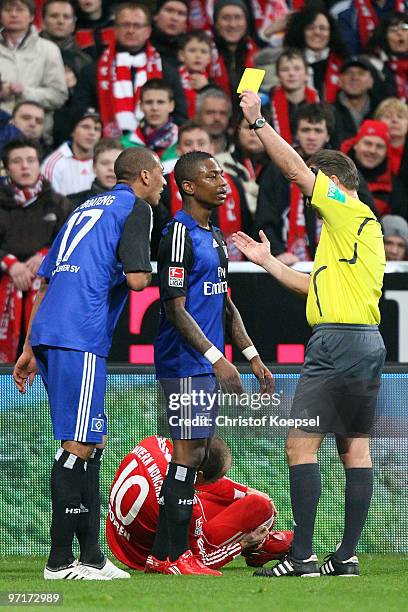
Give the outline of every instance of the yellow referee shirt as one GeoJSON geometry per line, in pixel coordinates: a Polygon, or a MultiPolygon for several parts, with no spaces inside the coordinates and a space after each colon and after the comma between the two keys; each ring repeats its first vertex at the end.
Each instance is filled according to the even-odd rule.
{"type": "Polygon", "coordinates": [[[376,324],[380,323],[380,314],[378,304],[381,294],[385,264],[385,255],[381,227],[374,214],[367,205],[341,191],[326,175],[319,171],[310,203],[324,222],[315,258],[307,300],[306,312],[308,323],[312,326],[323,323],[376,324]]]}

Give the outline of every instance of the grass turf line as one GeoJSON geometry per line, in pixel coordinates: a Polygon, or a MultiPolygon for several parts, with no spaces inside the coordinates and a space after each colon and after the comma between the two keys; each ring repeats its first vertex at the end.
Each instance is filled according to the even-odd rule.
{"type": "MultiPolygon", "coordinates": [[[[164,611],[171,612],[227,612],[239,609],[246,611],[269,612],[274,609],[279,612],[292,612],[299,610],[318,612],[353,610],[372,612],[405,610],[408,594],[408,555],[360,555],[362,576],[358,578],[277,579],[252,578],[252,568],[247,568],[242,558],[223,569],[224,577],[187,577],[147,575],[133,571],[131,580],[118,580],[110,582],[54,581],[43,581],[42,575],[45,559],[40,557],[4,557],[0,559],[0,591],[25,592],[62,592],[64,597],[64,606],[51,606],[55,609],[84,610],[114,610],[146,612],[164,611]]],[[[27,610],[37,610],[40,606],[22,606],[27,610]]]]}

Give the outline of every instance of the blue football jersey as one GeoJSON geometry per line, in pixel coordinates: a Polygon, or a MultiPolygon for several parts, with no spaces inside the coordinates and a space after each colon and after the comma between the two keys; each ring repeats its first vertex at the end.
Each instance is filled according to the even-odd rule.
{"type": "Polygon", "coordinates": [[[129,272],[151,272],[149,244],[152,221],[152,210],[146,202],[136,197],[128,185],[119,184],[112,191],[94,196],[76,208],[61,229],[37,274],[46,278],[50,283],[34,319],[30,338],[32,346],[45,345],[91,352],[106,358],[110,349],[114,328],[126,302],[128,291],[125,274],[129,272]]]}
{"type": "Polygon", "coordinates": [[[186,297],[185,308],[197,323],[207,338],[220,350],[224,352],[224,336],[226,299],[228,290],[228,260],[226,244],[219,228],[204,229],[188,214],[181,210],[176,213],[173,220],[164,228],[158,254],[158,269],[161,303],[159,329],[155,344],[155,362],[157,378],[179,378],[213,373],[213,367],[206,358],[189,344],[166,317],[164,306],[165,301],[182,296],[186,297]]]}

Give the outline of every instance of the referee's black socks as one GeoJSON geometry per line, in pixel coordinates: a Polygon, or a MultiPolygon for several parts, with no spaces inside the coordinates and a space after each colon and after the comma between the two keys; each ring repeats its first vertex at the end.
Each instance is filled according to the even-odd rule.
{"type": "Polygon", "coordinates": [[[295,525],[294,530],[294,537],[292,545],[291,554],[297,559],[307,560],[312,554],[313,533],[316,515],[321,490],[320,471],[318,463],[309,463],[290,466],[289,470],[291,502],[294,521],[295,525]]]}
{"type": "Polygon", "coordinates": [[[346,480],[345,499],[345,514],[344,533],[341,545],[334,555],[335,558],[343,561],[348,559],[354,555],[360,537],[366,520],[373,492],[373,467],[367,468],[351,468],[345,469],[346,480]]]}
{"type": "Polygon", "coordinates": [[[80,545],[80,562],[99,567],[105,560],[105,556],[101,550],[99,541],[101,506],[101,501],[99,481],[101,462],[103,453],[103,449],[95,448],[90,458],[87,462],[87,466],[81,500],[81,511],[76,528],[76,535],[80,545]]]}
{"type": "Polygon", "coordinates": [[[51,484],[52,518],[50,533],[51,537],[51,549],[47,565],[50,568],[54,569],[71,564],[74,559],[72,548],[72,544],[81,508],[81,497],[86,475],[86,461],[61,448],[57,452],[51,472],[51,484]]]}
{"type": "Polygon", "coordinates": [[[164,481],[162,491],[163,492],[164,510],[160,509],[160,516],[159,527],[155,543],[151,553],[159,559],[164,559],[164,546],[160,542],[165,540],[167,535],[168,546],[168,554],[170,561],[174,561],[187,550],[189,549],[189,527],[192,516],[195,489],[194,484],[196,479],[197,469],[170,462],[167,475],[164,481]],[[165,530],[163,521],[165,516],[167,527],[167,534],[165,530]]]}

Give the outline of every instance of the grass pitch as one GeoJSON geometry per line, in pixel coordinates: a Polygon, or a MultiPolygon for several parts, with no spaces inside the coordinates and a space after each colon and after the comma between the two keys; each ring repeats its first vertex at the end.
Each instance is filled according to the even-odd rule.
{"type": "MultiPolygon", "coordinates": [[[[113,610],[147,612],[226,612],[240,610],[244,612],[262,611],[296,612],[297,610],[319,612],[353,610],[375,612],[406,610],[408,594],[408,555],[360,555],[362,576],[358,578],[274,579],[253,578],[251,569],[246,567],[241,558],[223,569],[224,574],[221,578],[198,577],[156,576],[133,572],[130,580],[120,580],[109,582],[55,581],[43,581],[42,575],[45,559],[38,557],[9,557],[0,559],[0,591],[15,592],[59,592],[63,594],[63,605],[53,607],[74,612],[84,610],[113,610]]],[[[24,610],[34,610],[41,606],[24,606],[24,610]]]]}

